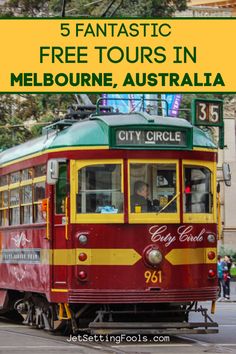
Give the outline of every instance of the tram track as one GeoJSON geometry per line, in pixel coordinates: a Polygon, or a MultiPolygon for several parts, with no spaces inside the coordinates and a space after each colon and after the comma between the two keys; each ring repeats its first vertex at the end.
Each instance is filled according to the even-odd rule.
{"type": "MultiPolygon", "coordinates": [[[[157,347],[162,348],[167,347],[170,349],[176,347],[183,349],[186,349],[192,346],[189,340],[185,340],[184,343],[179,341],[178,337],[173,338],[175,343],[163,344],[154,343],[150,337],[148,343],[129,343],[123,342],[119,344],[114,342],[108,342],[103,341],[101,342],[97,341],[92,343],[78,342],[67,342],[68,337],[66,336],[54,334],[50,334],[45,331],[22,325],[21,324],[8,321],[2,322],[0,318],[0,335],[3,333],[25,337],[35,340],[38,339],[46,341],[44,344],[39,346],[38,349],[47,350],[48,348],[55,350],[61,349],[70,350],[70,353],[78,352],[81,354],[96,354],[100,353],[109,354],[127,354],[128,351],[131,354],[146,354],[148,349],[151,354],[157,347]],[[13,328],[5,327],[4,324],[7,326],[13,326],[13,328]],[[139,348],[137,350],[137,344],[139,348]]],[[[30,351],[37,348],[37,346],[25,345],[21,348],[17,345],[17,349],[23,349],[30,351]]],[[[13,345],[12,349],[16,349],[13,345]]]]}
{"type": "Polygon", "coordinates": [[[135,354],[174,353],[178,352],[187,353],[223,353],[221,352],[233,353],[235,349],[226,345],[217,345],[217,343],[207,342],[201,339],[191,338],[183,336],[172,336],[170,343],[156,343],[149,338],[147,343],[132,343],[122,342],[119,344],[114,342],[96,341],[88,343],[81,341],[69,341],[70,337],[66,335],[49,333],[43,330],[41,330],[12,321],[0,318],[0,337],[8,335],[15,340],[11,342],[7,341],[2,346],[2,340],[0,346],[0,353],[35,353],[35,354],[42,353],[44,350],[51,353],[61,353],[66,354],[67,352],[71,354],[79,353],[80,354],[128,354],[135,354]]]}
{"type": "MultiPolygon", "coordinates": [[[[72,347],[81,349],[80,353],[88,353],[88,349],[91,353],[92,350],[106,354],[125,354],[127,351],[117,348],[111,347],[109,343],[103,342],[102,343],[98,342],[89,343],[81,342],[75,342],[67,340],[68,336],[63,336],[62,334],[50,333],[46,331],[34,328],[35,327],[25,326],[17,322],[12,321],[4,319],[5,318],[0,318],[0,333],[6,333],[14,335],[27,337],[29,338],[42,339],[51,343],[53,342],[56,345],[53,348],[57,349],[58,345],[64,344],[65,348],[69,347],[72,348],[72,347]],[[38,332],[36,333],[26,333],[29,331],[38,332]],[[19,328],[19,330],[13,329],[15,328],[19,328]],[[20,329],[24,330],[23,333],[20,329]]],[[[45,346],[41,346],[46,349],[49,346],[45,346]]],[[[29,349],[33,347],[29,346],[29,349]]]]}

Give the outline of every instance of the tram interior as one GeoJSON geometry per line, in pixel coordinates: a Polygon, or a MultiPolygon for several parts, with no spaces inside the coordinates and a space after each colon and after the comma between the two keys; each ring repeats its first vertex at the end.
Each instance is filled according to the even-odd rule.
{"type": "MultiPolygon", "coordinates": [[[[81,168],[78,173],[77,213],[123,213],[124,200],[122,176],[122,168],[121,164],[99,164],[97,165],[89,165],[81,168]]],[[[157,212],[162,211],[168,213],[177,213],[177,202],[179,195],[179,188],[177,188],[178,181],[177,176],[177,163],[153,163],[130,163],[129,170],[130,203],[132,203],[132,195],[134,194],[135,182],[142,181],[148,186],[148,193],[147,198],[151,201],[153,208],[148,212],[157,212]]],[[[184,167],[184,181],[183,208],[185,213],[211,213],[213,201],[211,182],[211,172],[207,167],[190,165],[184,167]]]]}

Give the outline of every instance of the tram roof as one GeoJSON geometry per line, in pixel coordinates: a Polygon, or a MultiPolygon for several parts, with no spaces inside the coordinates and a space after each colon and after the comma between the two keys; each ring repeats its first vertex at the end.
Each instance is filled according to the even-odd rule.
{"type": "Polygon", "coordinates": [[[112,127],[127,129],[139,129],[141,128],[146,129],[150,128],[151,129],[162,127],[177,129],[184,128],[193,130],[193,147],[197,147],[213,149],[217,148],[216,146],[205,132],[193,126],[187,121],[185,119],[155,116],[144,113],[130,113],[132,114],[98,115],[86,120],[76,122],[65,129],[53,131],[22,144],[6,150],[0,153],[0,165],[25,157],[48,150],[52,150],[60,148],[78,147],[109,146],[109,132],[112,127]]]}

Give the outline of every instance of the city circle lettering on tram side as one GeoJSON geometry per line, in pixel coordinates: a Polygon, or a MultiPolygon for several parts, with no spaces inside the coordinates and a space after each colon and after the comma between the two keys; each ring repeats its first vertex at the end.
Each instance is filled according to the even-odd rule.
{"type": "Polygon", "coordinates": [[[163,145],[166,146],[171,145],[169,146],[186,147],[186,132],[178,130],[179,131],[159,130],[116,130],[116,146],[125,146],[123,145],[134,146],[159,146],[163,145]]]}

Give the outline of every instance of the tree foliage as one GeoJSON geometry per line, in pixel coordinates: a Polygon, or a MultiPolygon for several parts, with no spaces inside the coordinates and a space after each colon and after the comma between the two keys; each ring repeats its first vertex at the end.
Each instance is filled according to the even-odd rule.
{"type": "Polygon", "coordinates": [[[48,16],[49,14],[49,6],[50,0],[8,0],[1,6],[0,10],[0,14],[3,16],[14,17],[20,16],[29,17],[33,17],[48,16]]]}
{"type": "Polygon", "coordinates": [[[73,103],[75,103],[75,99],[73,95],[51,94],[46,95],[42,94],[34,95],[30,94],[24,95],[13,95],[1,94],[0,99],[0,149],[4,149],[24,142],[41,134],[42,127],[52,122],[56,119],[61,118],[66,112],[68,107],[73,103]]]}
{"type": "MultiPolygon", "coordinates": [[[[87,0],[65,0],[66,10],[66,16],[83,16],[87,17],[94,16],[101,16],[104,14],[105,17],[115,16],[128,17],[140,17],[144,18],[151,17],[169,17],[173,15],[175,11],[185,10],[186,6],[187,0],[145,0],[147,1],[139,0],[103,0],[99,2],[87,0]],[[111,11],[106,11],[112,3],[111,11]]],[[[52,17],[61,15],[63,0],[6,0],[4,4],[0,9],[0,14],[3,16],[22,16],[37,17],[48,16],[52,17]]]]}
{"type": "Polygon", "coordinates": [[[122,5],[117,14],[118,16],[140,17],[144,18],[151,17],[170,17],[177,11],[182,11],[186,9],[187,0],[172,0],[174,1],[166,0],[145,0],[147,1],[140,0],[136,0],[132,1],[128,0],[124,0],[122,5]]]}

